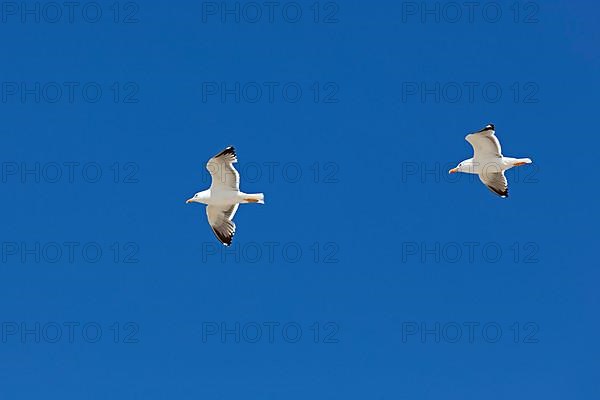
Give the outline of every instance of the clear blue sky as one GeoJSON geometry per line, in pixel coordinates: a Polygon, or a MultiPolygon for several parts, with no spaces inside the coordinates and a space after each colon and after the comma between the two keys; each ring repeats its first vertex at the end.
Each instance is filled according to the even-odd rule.
{"type": "Polygon", "coordinates": [[[228,2],[225,14],[219,2],[104,2],[69,9],[61,3],[3,2],[0,12],[1,82],[1,169],[0,396],[15,399],[202,399],[459,399],[598,398],[598,256],[597,116],[599,81],[597,1],[480,2],[473,10],[459,2],[283,2],[272,9],[262,3],[228,2]],[[185,199],[208,186],[205,161],[228,145],[237,147],[242,190],[266,194],[266,205],[242,205],[235,219],[238,229],[232,248],[225,252],[208,227],[203,205],[185,205],[185,199]],[[474,176],[447,176],[447,170],[472,154],[464,135],[494,122],[506,156],[531,157],[535,164],[509,172],[510,198],[502,199],[489,192],[474,176]]]}

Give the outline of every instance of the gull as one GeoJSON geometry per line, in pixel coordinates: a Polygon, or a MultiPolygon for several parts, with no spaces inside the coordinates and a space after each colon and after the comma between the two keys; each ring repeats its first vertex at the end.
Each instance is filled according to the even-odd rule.
{"type": "Polygon", "coordinates": [[[520,166],[532,163],[532,160],[528,158],[520,158],[504,157],[501,152],[501,146],[495,134],[495,128],[493,124],[489,124],[480,131],[465,136],[465,140],[469,142],[474,150],[474,157],[463,161],[458,166],[449,170],[449,173],[464,172],[462,173],[478,174],[481,181],[493,192],[503,198],[508,197],[508,182],[503,172],[515,166],[520,166]]]}
{"type": "Polygon", "coordinates": [[[247,203],[255,203],[264,204],[264,193],[248,194],[244,193],[239,190],[240,177],[238,171],[234,168],[233,164],[237,162],[237,156],[234,147],[229,146],[209,160],[206,167],[210,174],[212,179],[211,185],[209,189],[196,193],[193,197],[186,201],[187,204],[192,203],[199,203],[207,205],[206,210],[208,221],[214,233],[221,243],[226,246],[230,246],[236,229],[233,219],[240,204],[247,203]]]}

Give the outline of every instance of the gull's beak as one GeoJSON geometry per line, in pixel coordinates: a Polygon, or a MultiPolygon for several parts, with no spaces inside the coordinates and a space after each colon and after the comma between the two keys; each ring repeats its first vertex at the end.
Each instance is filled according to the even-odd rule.
{"type": "Polygon", "coordinates": [[[186,204],[189,204],[193,202],[193,198],[189,199],[186,201],[186,204]]]}
{"type": "Polygon", "coordinates": [[[454,168],[449,170],[449,174],[452,174],[458,172],[458,168],[454,168]]]}

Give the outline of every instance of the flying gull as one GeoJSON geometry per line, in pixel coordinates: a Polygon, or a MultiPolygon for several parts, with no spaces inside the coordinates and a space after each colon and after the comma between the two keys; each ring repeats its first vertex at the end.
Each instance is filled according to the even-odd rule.
{"type": "Polygon", "coordinates": [[[505,176],[504,171],[516,166],[520,166],[532,163],[532,160],[528,158],[518,158],[504,157],[501,152],[501,146],[495,134],[495,128],[493,124],[489,124],[484,128],[477,132],[468,135],[464,138],[470,143],[474,150],[474,157],[463,161],[456,167],[449,170],[449,173],[464,172],[462,173],[478,174],[480,179],[491,191],[504,198],[508,197],[508,184],[505,176]]]}
{"type": "Polygon", "coordinates": [[[248,194],[244,193],[239,190],[240,177],[233,164],[237,162],[237,156],[234,147],[230,146],[209,160],[206,166],[213,180],[209,189],[195,194],[195,195],[185,203],[201,203],[207,205],[206,210],[208,221],[218,240],[226,246],[230,246],[235,232],[236,226],[233,221],[236,212],[240,203],[255,203],[264,204],[264,193],[248,194]]]}

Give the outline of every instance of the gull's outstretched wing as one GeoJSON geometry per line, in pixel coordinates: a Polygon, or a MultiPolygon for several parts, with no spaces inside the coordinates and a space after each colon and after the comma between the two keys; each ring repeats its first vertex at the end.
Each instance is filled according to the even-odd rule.
{"type": "Polygon", "coordinates": [[[230,246],[235,233],[236,227],[232,220],[238,208],[238,204],[227,207],[211,206],[207,206],[206,210],[208,221],[216,236],[225,246],[230,246]]]}
{"type": "Polygon", "coordinates": [[[496,172],[492,173],[483,173],[479,175],[480,179],[491,191],[504,198],[508,197],[508,185],[507,180],[503,172],[496,172]]]}
{"type": "Polygon", "coordinates": [[[210,189],[216,191],[239,191],[239,183],[240,179],[239,174],[232,164],[238,162],[235,150],[231,145],[209,160],[206,167],[210,174],[211,175],[212,181],[210,189]]]}
{"type": "Polygon", "coordinates": [[[501,150],[501,146],[495,134],[495,128],[493,124],[489,124],[483,129],[475,133],[467,135],[465,138],[472,146],[474,150],[474,159],[484,159],[500,158],[502,157],[501,150]]]}

